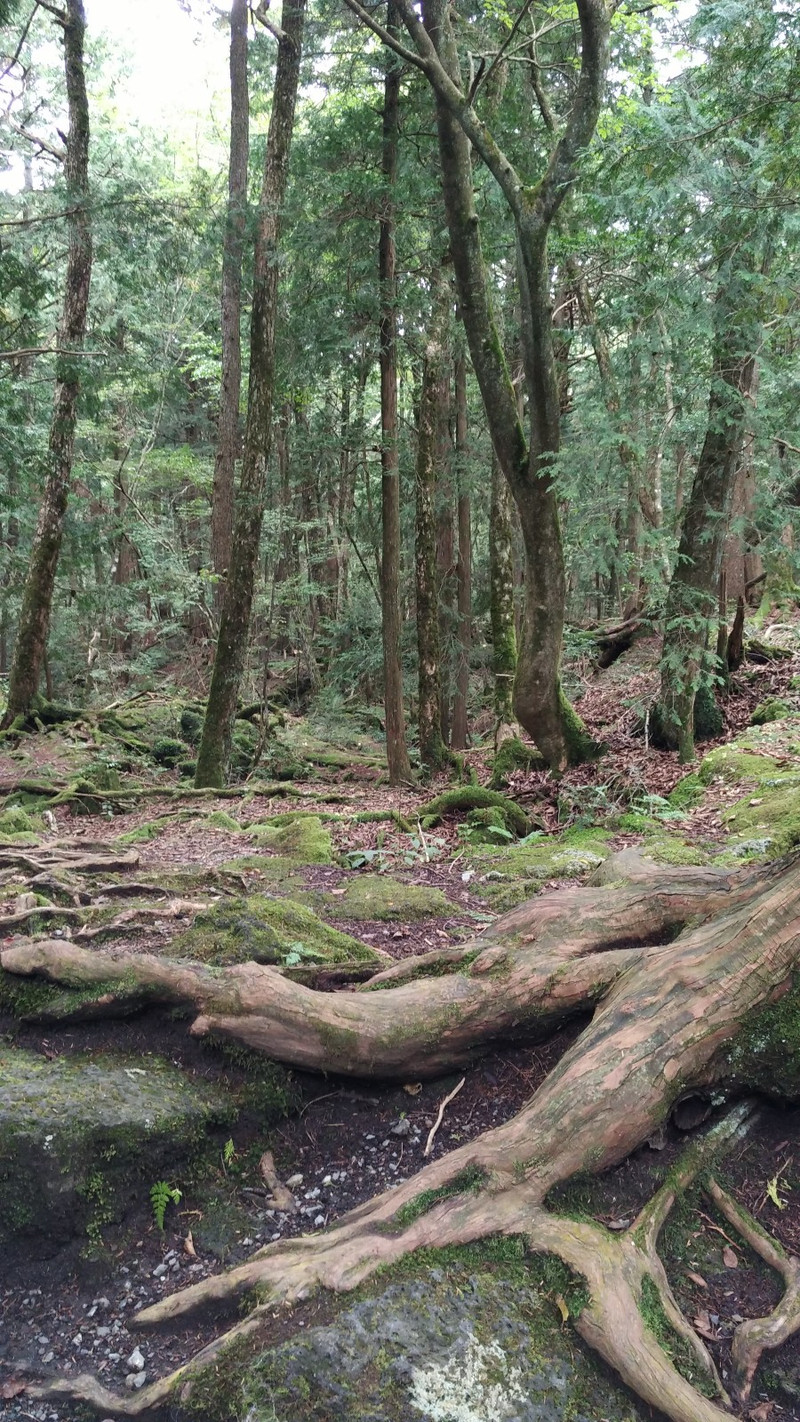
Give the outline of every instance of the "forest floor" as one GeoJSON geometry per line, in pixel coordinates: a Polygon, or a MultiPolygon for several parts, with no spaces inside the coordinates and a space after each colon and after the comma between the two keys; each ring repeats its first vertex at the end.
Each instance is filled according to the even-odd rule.
{"type": "MultiPolygon", "coordinates": [[[[662,863],[748,863],[787,848],[800,778],[800,626],[783,623],[771,636],[783,659],[742,668],[723,704],[726,731],[688,767],[646,745],[640,714],[654,686],[657,645],[643,640],[603,674],[575,665],[581,714],[606,749],[600,760],[556,779],[540,771],[513,771],[504,792],[524,808],[534,829],[520,844],[458,814],[427,825],[418,813],[446,784],[388,789],[374,718],[346,712],[326,721],[287,716],[261,766],[233,795],[192,797],[186,776],[153,760],[158,739],[182,740],[181,699],[154,695],[120,708],[114,731],[96,719],[42,729],[0,749],[0,932],[4,946],[21,934],[72,937],[121,952],[202,957],[213,965],[259,956],[301,972],[329,961],[333,980],[347,950],[329,930],[393,960],[462,940],[542,888],[582,882],[615,849],[633,846],[662,863]],[[66,903],[28,864],[63,843],[97,857],[102,868],[59,873],[73,897],[66,903]],[[42,784],[58,788],[83,787],[43,813],[42,784]],[[102,872],[103,855],[127,855],[131,863],[102,872]]],[[[181,1014],[149,1007],[118,1020],[82,1021],[79,1008],[27,996],[9,974],[0,975],[0,1365],[0,1415],[49,1422],[67,1411],[24,1397],[22,1364],[56,1375],[92,1371],[115,1391],[153,1380],[177,1365],[218,1331],[215,1321],[143,1336],[129,1321],[134,1309],[241,1260],[269,1241],[319,1228],[451,1149],[515,1115],[584,1024],[569,1024],[544,1045],[506,1044],[455,1076],[386,1086],[285,1071],[243,1049],[189,1036],[181,1014]],[[190,1086],[227,1102],[175,1160],[144,1144],[118,1180],[109,1135],[97,1130],[90,1141],[102,1167],[63,1166],[76,1181],[69,1220],[19,1208],[26,1181],[3,1159],[17,1140],[9,1118],[20,1102],[4,1090],[3,1065],[33,1060],[49,1069],[120,1062],[130,1081],[170,1065],[190,1086]],[[262,1163],[265,1150],[295,1198],[292,1208],[278,1208],[262,1163]],[[440,1104],[463,1079],[463,1086],[447,1106],[427,1157],[424,1152],[440,1104]],[[168,1189],[161,1229],[149,1197],[160,1184],[168,1189]]],[[[675,1293],[725,1373],[734,1324],[770,1310],[779,1297],[778,1283],[697,1193],[688,1195],[670,1227],[665,1260],[675,1293]]],[[[755,1129],[725,1163],[726,1184],[790,1252],[800,1253],[800,1112],[766,1105],[755,1129]]],[[[693,1097],[662,1131],[620,1167],[572,1189],[574,1204],[617,1231],[625,1228],[713,1106],[693,1097]]],[[[757,1379],[748,1415],[756,1422],[800,1418],[800,1343],[796,1338],[770,1357],[757,1379]]],[[[322,1294],[291,1310],[277,1310],[264,1337],[268,1344],[327,1318],[335,1305],[322,1294]]],[[[480,785],[491,777],[492,747],[475,746],[463,759],[480,785]]],[[[168,756],[192,757],[187,743],[168,756]]]]}

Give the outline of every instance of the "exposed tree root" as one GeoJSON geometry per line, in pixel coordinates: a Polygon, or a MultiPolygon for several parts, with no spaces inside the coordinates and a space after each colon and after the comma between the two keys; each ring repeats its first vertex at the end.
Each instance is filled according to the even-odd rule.
{"type": "Polygon", "coordinates": [[[118,872],[137,867],[140,859],[138,852],[134,850],[121,851],[103,842],[94,843],[82,840],[64,840],[51,844],[35,846],[27,850],[5,846],[0,849],[0,867],[20,868],[33,875],[62,870],[78,873],[107,873],[118,872]]]}
{"type": "Polygon", "coordinates": [[[800,1260],[793,1256],[787,1256],[780,1245],[767,1234],[753,1217],[726,1192],[712,1176],[707,1183],[707,1192],[724,1216],[756,1254],[782,1277],[785,1287],[783,1297],[775,1309],[766,1317],[746,1320],[737,1327],[732,1344],[733,1392],[738,1401],[745,1403],[749,1400],[753,1379],[763,1353],[777,1348],[800,1330],[800,1260]]]}
{"type": "MultiPolygon", "coordinates": [[[[598,1172],[617,1163],[653,1134],[680,1098],[711,1086],[731,1094],[757,1075],[740,1038],[742,1023],[789,991],[800,960],[800,857],[756,871],[663,870],[623,855],[607,872],[610,885],[545,895],[500,919],[453,962],[417,960],[416,968],[438,976],[367,984],[381,990],[351,994],[317,993],[265,966],[246,964],[213,973],[199,965],[84,950],[65,940],[25,944],[0,952],[2,968],[83,987],[98,985],[194,1006],[200,1013],[191,1030],[226,1034],[285,1062],[353,1075],[419,1079],[467,1060],[497,1040],[542,1034],[565,1016],[595,1008],[590,1024],[515,1118],[445,1156],[354,1212],[328,1233],[269,1246],[246,1263],[163,1300],[138,1316],[140,1326],[163,1324],[205,1308],[232,1308],[255,1288],[264,1307],[301,1300],[319,1286],[342,1292],[422,1246],[467,1243],[497,1232],[525,1236],[532,1249],[554,1254],[585,1279],[590,1298],[575,1327],[640,1396],[676,1422],[721,1422],[725,1399],[707,1352],[680,1312],[655,1250],[660,1229],[676,1197],[722,1144],[742,1129],[748,1109],[738,1108],[689,1155],[624,1236],[590,1221],[562,1219],[543,1208],[549,1190],[582,1171],[598,1172]],[[647,1318],[651,1308],[690,1351],[692,1381],[679,1374],[647,1318]],[[714,1403],[692,1386],[695,1374],[720,1397],[714,1403]]],[[[780,1266],[788,1287],[783,1308],[741,1339],[741,1389],[756,1351],[796,1327],[797,1279],[780,1266]]],[[[100,1410],[107,1415],[143,1415],[164,1405],[164,1382],[118,1405],[103,1392],[100,1410]]],[[[58,1383],[59,1394],[97,1405],[95,1382],[58,1383]]],[[[252,1316],[225,1340],[257,1325],[252,1316]]]]}

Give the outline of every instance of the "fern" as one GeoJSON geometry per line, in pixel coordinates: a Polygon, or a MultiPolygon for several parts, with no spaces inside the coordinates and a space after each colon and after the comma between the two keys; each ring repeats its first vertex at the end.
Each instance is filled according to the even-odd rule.
{"type": "Polygon", "coordinates": [[[158,1181],[153,1184],[150,1190],[150,1198],[155,1222],[159,1230],[163,1233],[166,1208],[171,1203],[177,1205],[182,1197],[182,1192],[176,1187],[171,1187],[167,1181],[158,1181]]]}

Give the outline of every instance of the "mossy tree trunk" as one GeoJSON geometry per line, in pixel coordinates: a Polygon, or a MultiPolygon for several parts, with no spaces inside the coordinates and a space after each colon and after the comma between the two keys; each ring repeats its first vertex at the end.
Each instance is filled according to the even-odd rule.
{"type": "Polygon", "coordinates": [[[466,360],[463,352],[455,362],[455,408],[456,474],[458,485],[457,520],[458,524],[457,597],[458,607],[458,644],[456,674],[456,686],[453,710],[451,745],[454,750],[466,749],[468,737],[468,696],[472,634],[471,551],[471,502],[468,483],[468,442],[466,360]]]}
{"type": "Polygon", "coordinates": [[[659,697],[650,717],[654,742],[677,749],[683,763],[694,758],[694,700],[703,675],[714,676],[708,637],[717,621],[720,572],[731,501],[754,378],[761,328],[757,313],[759,282],[752,242],[730,240],[730,251],[720,263],[714,314],[714,344],[707,428],[689,499],[685,506],[677,557],[667,599],[659,697]]]}
{"type": "MultiPolygon", "coordinates": [[[[384,686],[384,704],[389,782],[394,785],[410,781],[412,776],[406,741],[402,664],[402,623],[400,601],[401,526],[400,519],[400,475],[398,445],[396,345],[397,341],[397,306],[395,230],[395,191],[397,171],[401,73],[397,60],[387,55],[382,122],[382,172],[384,188],[380,225],[378,262],[380,298],[379,348],[381,415],[381,503],[382,547],[380,571],[384,686]]],[[[396,30],[396,14],[390,2],[387,23],[391,31],[396,30]]]]}
{"type": "Polygon", "coordinates": [[[442,732],[442,699],[436,504],[437,482],[441,472],[442,426],[446,419],[449,378],[448,342],[450,307],[448,274],[442,263],[436,263],[431,274],[431,316],[425,342],[417,431],[415,552],[418,666],[418,722],[420,757],[423,764],[433,771],[441,768],[449,758],[442,732]]]}
{"type": "Polygon", "coordinates": [[[82,0],[67,0],[62,26],[69,124],[64,167],[69,238],[63,302],[57,335],[56,386],[45,468],[44,490],[26,576],[10,674],[8,702],[1,728],[8,728],[18,716],[28,713],[37,695],[46,652],[54,590],[70,484],[80,387],[80,355],[86,329],[92,266],[92,240],[89,207],[89,112],[84,69],[85,14],[82,0]]]}
{"type": "Polygon", "coordinates": [[[237,493],[233,541],[209,697],[198,756],[195,787],[223,787],[228,772],[236,707],[245,664],[264,505],[267,467],[271,444],[275,364],[275,337],[279,272],[278,248],[299,77],[306,0],[285,0],[278,42],[278,56],[255,243],[250,346],[250,377],[240,485],[237,493]]]}
{"type": "MultiPolygon", "coordinates": [[[[551,766],[557,768],[590,755],[592,744],[561,690],[560,673],[565,597],[565,570],[557,501],[550,473],[560,445],[558,376],[554,354],[546,236],[564,198],[577,176],[579,160],[594,133],[607,66],[609,19],[604,0],[578,0],[582,40],[580,77],[566,126],[553,147],[545,175],[535,187],[527,188],[462,91],[459,61],[447,6],[440,0],[425,0],[422,24],[409,0],[397,0],[397,6],[417,52],[400,49],[427,75],[436,96],[441,175],[461,313],[495,451],[519,508],[525,555],[525,607],[514,689],[514,711],[551,766]],[[472,184],[471,146],[495,177],[514,220],[530,425],[529,441],[523,431],[489,295],[472,184]]],[[[396,49],[398,41],[355,0],[347,0],[350,8],[396,49]]]]}
{"type": "MultiPolygon", "coordinates": [[[[167,1297],[137,1316],[139,1326],[162,1325],[212,1305],[234,1307],[256,1292],[260,1308],[227,1335],[228,1340],[257,1326],[260,1313],[303,1298],[321,1286],[343,1292],[420,1247],[469,1242],[498,1232],[524,1236],[531,1247],[554,1255],[583,1277],[587,1302],[575,1326],[640,1396],[676,1422],[723,1422],[727,1396],[706,1350],[677,1305],[656,1251],[657,1236],[677,1196],[701,1169],[708,1169],[718,1144],[738,1138],[748,1111],[737,1107],[670,1175],[629,1231],[616,1235],[592,1220],[577,1222],[543,1206],[550,1191],[579,1174],[606,1171],[648,1139],[683,1097],[700,1091],[720,1102],[760,1086],[791,1101],[800,1097],[796,1057],[798,977],[800,973],[800,857],[755,870],[659,869],[627,852],[606,868],[607,885],[548,893],[499,920],[471,943],[435,951],[382,970],[356,993],[315,992],[255,963],[211,973],[198,965],[81,949],[66,938],[0,950],[0,965],[9,974],[41,975],[83,990],[97,984],[105,1013],[116,994],[122,1006],[135,995],[200,1009],[191,1031],[232,1038],[295,1066],[400,1080],[434,1074],[468,1062],[500,1040],[543,1037],[568,1016],[592,1014],[584,1029],[516,1117],[438,1159],[321,1234],[271,1245],[243,1264],[167,1297]],[[648,1290],[694,1355],[694,1371],[719,1400],[705,1398],[676,1368],[644,1321],[648,1290]]],[[[131,1402],[113,1397],[88,1378],[57,1382],[56,1391],[118,1416],[168,1405],[175,1374],[131,1402]]],[[[769,1328],[744,1333],[735,1348],[737,1396],[745,1397],[761,1351],[800,1328],[800,1308],[787,1321],[778,1306],[769,1328]]]]}
{"type": "Polygon", "coordinates": [[[498,731],[513,722],[513,684],[516,671],[517,647],[514,601],[514,577],[510,490],[500,468],[499,462],[495,455],[492,460],[489,535],[490,575],[490,612],[492,643],[492,668],[494,679],[494,707],[498,731]]]}
{"type": "Polygon", "coordinates": [[[225,578],[230,563],[233,520],[235,467],[240,445],[239,409],[241,390],[241,356],[240,333],[242,266],[247,215],[247,180],[249,151],[248,26],[249,13],[247,0],[234,0],[231,7],[229,64],[231,108],[228,184],[228,208],[223,244],[221,310],[222,372],[211,512],[211,553],[213,570],[219,580],[215,592],[217,604],[221,604],[225,578]]]}

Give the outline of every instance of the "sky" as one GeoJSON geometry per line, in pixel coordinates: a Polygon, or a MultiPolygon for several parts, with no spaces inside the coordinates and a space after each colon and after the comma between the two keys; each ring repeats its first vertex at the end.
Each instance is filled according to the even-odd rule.
{"type": "Polygon", "coordinates": [[[177,138],[191,144],[208,126],[210,113],[222,124],[226,124],[228,104],[228,36],[213,25],[205,4],[194,4],[195,16],[187,15],[176,0],[93,0],[86,0],[87,28],[94,35],[104,32],[128,55],[128,73],[120,81],[113,96],[122,118],[137,119],[156,129],[165,128],[177,138]]]}

